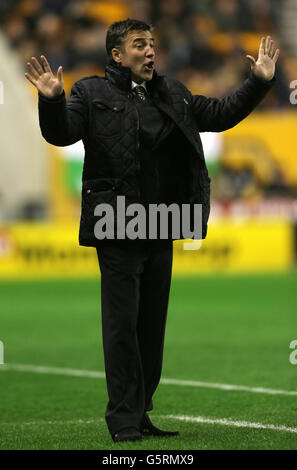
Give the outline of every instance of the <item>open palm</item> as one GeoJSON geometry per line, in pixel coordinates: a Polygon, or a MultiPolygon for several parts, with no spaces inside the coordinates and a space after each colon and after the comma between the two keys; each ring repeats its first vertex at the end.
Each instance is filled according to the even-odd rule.
{"type": "Polygon", "coordinates": [[[48,98],[52,98],[58,96],[62,94],[64,85],[63,81],[62,66],[59,67],[57,73],[57,78],[53,73],[49,64],[45,56],[40,56],[43,64],[43,69],[40,64],[35,57],[32,57],[32,63],[28,61],[27,65],[31,73],[25,73],[25,77],[36,87],[41,94],[48,98]]]}
{"type": "Polygon", "coordinates": [[[262,37],[260,45],[258,57],[257,62],[254,57],[249,55],[245,56],[251,61],[251,68],[254,74],[260,78],[267,81],[271,80],[274,76],[275,72],[275,65],[278,59],[280,51],[279,49],[275,49],[274,43],[270,36],[262,37]]]}

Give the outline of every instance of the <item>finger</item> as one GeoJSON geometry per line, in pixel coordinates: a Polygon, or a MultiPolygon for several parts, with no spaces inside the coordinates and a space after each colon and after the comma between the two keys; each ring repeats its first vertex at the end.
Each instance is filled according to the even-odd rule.
{"type": "Polygon", "coordinates": [[[275,41],[271,40],[269,49],[268,54],[270,57],[273,57],[275,49],[274,46],[274,42],[275,41]]]}
{"type": "Polygon", "coordinates": [[[263,55],[264,53],[265,41],[265,37],[262,37],[261,40],[259,48],[259,56],[263,55]]]}
{"type": "Polygon", "coordinates": [[[32,76],[33,74],[33,76],[37,81],[39,77],[39,76],[38,72],[35,69],[30,62],[27,62],[27,66],[29,69],[32,76]]]}
{"type": "Polygon", "coordinates": [[[278,50],[277,48],[272,58],[275,64],[277,62],[280,52],[279,48],[278,50]]]}
{"type": "Polygon", "coordinates": [[[246,55],[246,58],[249,59],[253,66],[254,65],[256,64],[256,61],[254,57],[249,55],[246,55]]]}
{"type": "Polygon", "coordinates": [[[36,87],[36,83],[34,79],[32,79],[34,78],[29,75],[31,74],[25,73],[25,76],[28,80],[29,81],[36,87]]]}
{"type": "Polygon", "coordinates": [[[48,72],[52,73],[51,67],[50,66],[45,56],[42,55],[41,57],[45,71],[48,72]]]}
{"type": "Polygon", "coordinates": [[[265,41],[264,52],[266,54],[268,54],[270,46],[270,36],[267,36],[265,41]]]}
{"type": "Polygon", "coordinates": [[[58,69],[57,74],[58,79],[61,83],[63,79],[63,70],[61,65],[58,69]]]}
{"type": "Polygon", "coordinates": [[[39,74],[40,75],[44,73],[44,70],[43,72],[42,68],[39,63],[35,57],[32,57],[31,59],[35,67],[35,68],[39,74]]]}

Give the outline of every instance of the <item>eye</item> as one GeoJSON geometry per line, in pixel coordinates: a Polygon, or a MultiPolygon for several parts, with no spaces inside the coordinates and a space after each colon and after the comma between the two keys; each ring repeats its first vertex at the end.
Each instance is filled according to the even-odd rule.
{"type": "MultiPolygon", "coordinates": [[[[143,44],[137,44],[135,47],[138,49],[142,49],[147,45],[143,44]]],[[[151,44],[150,47],[154,49],[155,48],[154,44],[151,44]]]]}

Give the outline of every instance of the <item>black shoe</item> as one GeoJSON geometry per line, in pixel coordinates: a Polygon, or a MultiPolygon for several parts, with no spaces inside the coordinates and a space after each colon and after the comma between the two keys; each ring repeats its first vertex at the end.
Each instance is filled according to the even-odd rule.
{"type": "Polygon", "coordinates": [[[132,441],[141,440],[142,438],[141,433],[136,429],[138,428],[131,427],[127,427],[113,434],[112,438],[114,442],[132,441]]]}
{"type": "Polygon", "coordinates": [[[140,426],[140,431],[142,435],[148,436],[152,435],[153,436],[175,436],[179,435],[179,431],[165,431],[161,430],[154,426],[150,420],[149,416],[145,413],[140,426]]]}

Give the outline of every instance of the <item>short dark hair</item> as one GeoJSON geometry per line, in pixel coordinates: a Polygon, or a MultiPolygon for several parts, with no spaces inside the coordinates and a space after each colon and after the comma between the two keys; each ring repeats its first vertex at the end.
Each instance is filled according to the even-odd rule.
{"type": "Polygon", "coordinates": [[[153,26],[142,21],[128,18],[128,19],[121,21],[115,22],[109,26],[106,36],[106,50],[109,57],[113,57],[112,56],[111,52],[114,47],[121,47],[128,33],[131,31],[139,30],[144,31],[153,31],[153,26]]]}

